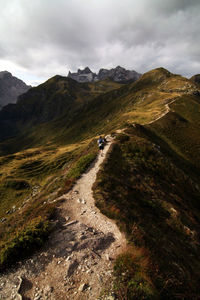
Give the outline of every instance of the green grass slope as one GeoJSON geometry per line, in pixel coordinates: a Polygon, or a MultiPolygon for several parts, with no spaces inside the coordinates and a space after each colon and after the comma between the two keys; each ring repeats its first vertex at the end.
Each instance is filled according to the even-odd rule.
{"type": "Polygon", "coordinates": [[[175,102],[170,105],[170,112],[161,119],[146,127],[149,130],[164,141],[169,147],[181,157],[193,166],[193,168],[200,169],[200,137],[199,133],[200,129],[200,97],[184,95],[180,97],[178,101],[175,102]]]}
{"type": "Polygon", "coordinates": [[[93,188],[97,206],[108,216],[117,220],[118,224],[126,233],[131,248],[121,255],[116,262],[115,269],[116,281],[115,286],[118,296],[125,299],[198,299],[199,293],[200,263],[199,265],[200,245],[199,235],[200,225],[200,189],[199,182],[200,176],[199,153],[199,115],[200,103],[198,97],[190,96],[182,96],[170,106],[172,111],[156,122],[146,126],[137,125],[128,127],[124,134],[119,135],[108,157],[98,175],[97,180],[93,188]]]}

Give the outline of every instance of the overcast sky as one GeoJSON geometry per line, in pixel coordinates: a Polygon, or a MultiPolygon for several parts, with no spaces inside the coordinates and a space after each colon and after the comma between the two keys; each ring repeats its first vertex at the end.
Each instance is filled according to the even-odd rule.
{"type": "Polygon", "coordinates": [[[120,66],[143,73],[157,67],[163,66],[172,72],[189,77],[200,72],[200,0],[74,0],[0,0],[0,71],[6,70],[29,84],[35,85],[57,74],[67,75],[69,70],[73,71],[88,66],[96,72],[101,68],[110,68],[120,66]]]}

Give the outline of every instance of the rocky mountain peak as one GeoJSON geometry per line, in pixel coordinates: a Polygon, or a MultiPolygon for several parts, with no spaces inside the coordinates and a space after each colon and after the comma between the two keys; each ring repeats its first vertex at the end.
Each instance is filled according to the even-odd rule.
{"type": "Polygon", "coordinates": [[[96,74],[91,71],[89,67],[86,67],[86,68],[82,70],[80,69],[78,69],[77,73],[71,73],[69,70],[68,77],[73,79],[77,81],[78,82],[91,82],[96,80],[94,79],[98,76],[96,74]]]}
{"type": "Polygon", "coordinates": [[[0,108],[1,108],[9,103],[16,103],[18,96],[24,93],[29,89],[31,88],[31,86],[27,86],[24,82],[16,77],[12,76],[12,75],[10,72],[6,71],[1,71],[0,74],[0,108]]]}
{"type": "Polygon", "coordinates": [[[92,72],[89,67],[86,67],[86,68],[82,70],[80,69],[78,69],[78,74],[88,74],[92,73],[92,72]]]}
{"type": "Polygon", "coordinates": [[[1,79],[5,78],[3,79],[7,78],[11,78],[12,76],[12,74],[10,72],[6,71],[1,71],[0,74],[0,79],[1,79]]]}
{"type": "Polygon", "coordinates": [[[101,68],[98,73],[98,74],[92,72],[89,67],[86,67],[86,68],[82,70],[78,69],[77,73],[71,73],[69,70],[68,77],[69,77],[79,82],[90,82],[94,81],[103,80],[107,78],[109,78],[114,81],[119,82],[126,82],[135,81],[140,78],[141,74],[140,74],[133,70],[131,71],[124,68],[120,66],[116,66],[118,67],[111,69],[107,69],[101,68]]]}

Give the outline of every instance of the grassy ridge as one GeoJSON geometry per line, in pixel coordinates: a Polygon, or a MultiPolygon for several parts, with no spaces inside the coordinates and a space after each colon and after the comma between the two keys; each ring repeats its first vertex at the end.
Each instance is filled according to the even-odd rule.
{"type": "Polygon", "coordinates": [[[179,98],[179,100],[170,105],[171,112],[163,118],[157,122],[147,127],[159,137],[160,137],[185,159],[189,161],[194,165],[200,168],[200,138],[199,134],[200,126],[200,117],[199,119],[200,111],[200,97],[190,96],[185,95],[179,98]]]}
{"type": "Polygon", "coordinates": [[[198,115],[199,105],[198,98],[185,96],[171,105],[173,112],[168,113],[165,117],[150,125],[144,127],[138,125],[129,127],[124,134],[119,135],[108,157],[98,175],[97,180],[93,188],[97,206],[109,217],[116,219],[121,229],[125,231],[129,242],[132,246],[132,250],[125,253],[116,261],[116,291],[120,299],[197,299],[199,294],[198,287],[198,282],[200,266],[199,261],[200,249],[199,245],[200,215],[200,207],[199,203],[200,195],[199,181],[200,177],[199,156],[199,119],[198,115]]]}
{"type": "MultiPolygon", "coordinates": [[[[114,146],[110,156],[99,173],[94,188],[94,193],[97,205],[102,211],[106,215],[117,220],[120,226],[126,233],[131,244],[135,245],[136,249],[140,248],[145,249],[150,253],[150,258],[149,266],[144,273],[142,273],[138,282],[134,282],[136,287],[133,290],[129,289],[130,281],[135,279],[133,277],[129,278],[124,283],[124,290],[128,290],[126,296],[130,299],[137,298],[136,290],[140,286],[143,299],[149,299],[141,286],[149,285],[149,277],[153,283],[151,293],[154,285],[161,299],[194,299],[198,294],[199,262],[198,258],[200,253],[198,234],[200,226],[199,222],[200,214],[199,202],[200,192],[197,178],[192,178],[182,170],[176,167],[172,159],[164,154],[152,143],[149,140],[134,134],[129,131],[129,135],[120,137],[118,142],[114,146]],[[188,269],[188,261],[190,265],[188,269]]],[[[128,274],[132,264],[127,269],[128,274]]]]}

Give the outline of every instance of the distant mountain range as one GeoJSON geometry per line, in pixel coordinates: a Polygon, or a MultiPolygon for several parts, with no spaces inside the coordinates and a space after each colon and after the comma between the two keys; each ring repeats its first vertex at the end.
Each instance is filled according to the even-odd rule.
{"type": "Polygon", "coordinates": [[[10,103],[16,103],[18,96],[28,91],[31,87],[31,86],[26,85],[24,82],[16,77],[12,76],[12,75],[10,72],[6,71],[1,71],[0,74],[0,109],[4,106],[10,103]]]}
{"type": "Polygon", "coordinates": [[[107,69],[101,68],[98,73],[98,74],[92,72],[88,66],[84,70],[78,69],[77,73],[71,73],[69,70],[68,77],[69,77],[79,82],[90,82],[102,80],[108,78],[116,82],[126,83],[130,82],[134,82],[140,78],[142,74],[135,72],[137,71],[131,70],[127,70],[123,67],[117,66],[118,67],[109,70],[107,69]]]}

